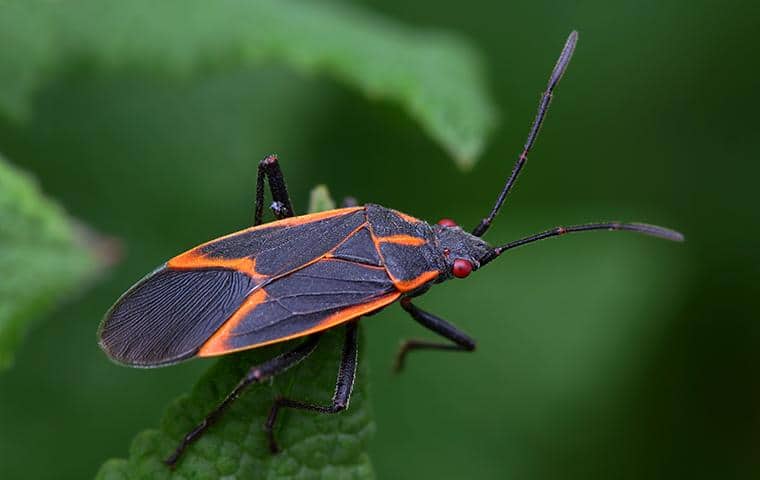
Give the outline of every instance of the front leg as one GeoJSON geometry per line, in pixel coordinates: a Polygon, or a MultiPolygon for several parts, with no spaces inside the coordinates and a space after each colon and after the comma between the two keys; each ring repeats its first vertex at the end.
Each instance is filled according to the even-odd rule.
{"type": "Polygon", "coordinates": [[[264,188],[265,179],[268,181],[273,202],[271,207],[276,218],[280,219],[294,216],[294,212],[281,169],[276,155],[269,155],[259,162],[257,180],[254,220],[254,226],[261,225],[263,218],[264,188]]]}
{"type": "Polygon", "coordinates": [[[426,328],[436,333],[449,340],[454,343],[444,343],[412,339],[403,342],[396,357],[394,368],[396,372],[402,371],[407,353],[413,350],[427,349],[436,350],[471,351],[475,350],[476,346],[476,341],[456,327],[441,318],[420,309],[411,303],[411,298],[405,297],[400,302],[402,307],[419,323],[426,328]]]}

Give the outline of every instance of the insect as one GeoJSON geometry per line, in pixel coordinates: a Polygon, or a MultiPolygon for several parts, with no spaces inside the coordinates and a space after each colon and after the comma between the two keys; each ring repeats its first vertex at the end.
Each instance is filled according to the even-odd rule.
{"type": "Polygon", "coordinates": [[[346,332],[334,396],[327,406],[284,397],[275,398],[265,426],[272,452],[279,451],[272,430],[281,408],[302,409],[332,415],[348,408],[357,364],[357,322],[362,316],[376,312],[397,301],[419,324],[443,337],[447,342],[407,340],[398,353],[396,367],[400,370],[408,353],[418,349],[474,351],[477,342],[448,321],[418,308],[412,300],[438,282],[465,277],[512,249],[550,237],[592,230],[627,230],[675,241],[683,240],[681,233],[661,227],[638,223],[607,222],[558,227],[495,247],[482,240],[505,201],[527,159],[545,117],[555,89],[571,59],[578,37],[575,31],[570,34],[552,72],[524,148],[489,214],[469,233],[447,218],[433,225],[380,205],[352,206],[295,217],[277,157],[270,156],[259,162],[253,227],[213,240],[172,258],[127,291],[107,313],[99,329],[100,344],[109,357],[118,363],[139,367],[155,367],[169,365],[196,357],[211,357],[304,337],[298,347],[253,367],[221,403],[197,427],[187,434],[165,462],[172,468],[185,450],[219,419],[246,387],[274,376],[306,358],[316,348],[322,332],[342,325],[346,332]],[[262,225],[265,183],[269,184],[276,221],[262,225]]]}

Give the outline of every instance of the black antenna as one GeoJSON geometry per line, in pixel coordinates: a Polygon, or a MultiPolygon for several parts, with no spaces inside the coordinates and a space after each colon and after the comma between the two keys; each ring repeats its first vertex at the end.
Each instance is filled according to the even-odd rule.
{"type": "Polygon", "coordinates": [[[628,223],[606,222],[604,223],[594,223],[564,227],[558,227],[525,237],[494,248],[486,257],[481,260],[481,266],[497,257],[505,251],[548,238],[559,236],[569,233],[597,230],[607,230],[611,231],[624,230],[636,232],[673,241],[680,242],[684,240],[683,234],[673,230],[658,226],[641,223],[628,223]]]}
{"type": "Polygon", "coordinates": [[[504,203],[509,192],[513,186],[522,168],[527,160],[527,156],[531,149],[539,132],[549,107],[554,89],[562,77],[574,52],[578,37],[578,31],[572,31],[569,36],[551,74],[547,87],[540,100],[537,113],[528,136],[523,150],[513,168],[511,174],[499,195],[488,217],[484,218],[471,233],[476,236],[481,237],[488,229],[504,203]]]}

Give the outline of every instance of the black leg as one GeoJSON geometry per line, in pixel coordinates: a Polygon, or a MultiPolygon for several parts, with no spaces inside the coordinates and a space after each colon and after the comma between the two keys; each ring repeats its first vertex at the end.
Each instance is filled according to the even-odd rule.
{"type": "Polygon", "coordinates": [[[277,220],[285,218],[292,217],[293,215],[291,211],[281,202],[277,201],[273,201],[270,207],[273,214],[277,220]]]}
{"type": "Polygon", "coordinates": [[[294,349],[253,367],[247,372],[246,376],[241,379],[237,385],[217,407],[206,416],[203,421],[199,424],[184,437],[176,449],[164,462],[168,467],[173,468],[185,450],[219,420],[232,403],[239,398],[244,389],[252,384],[260,382],[281,373],[295,365],[311,354],[317,345],[321,335],[317,334],[311,336],[304,342],[294,349]]]}
{"type": "Polygon", "coordinates": [[[254,226],[261,224],[263,219],[264,187],[265,176],[268,182],[273,201],[272,206],[272,211],[277,219],[292,217],[294,212],[287,190],[283,175],[276,155],[270,155],[260,161],[258,169],[254,221],[254,226]]]}
{"type": "Polygon", "coordinates": [[[402,307],[420,324],[430,330],[444,337],[454,343],[441,343],[424,340],[407,340],[403,342],[397,355],[394,367],[394,371],[398,372],[402,370],[406,356],[410,351],[422,349],[463,351],[475,351],[476,341],[453,325],[438,317],[422,310],[412,304],[410,298],[406,297],[401,300],[402,307]]]}
{"type": "Polygon", "coordinates": [[[279,448],[274,436],[274,425],[281,408],[288,408],[306,410],[326,414],[338,413],[348,408],[357,366],[358,338],[357,321],[352,321],[346,325],[346,335],[342,352],[340,368],[338,372],[335,391],[330,405],[319,405],[283,397],[276,398],[268,416],[264,429],[269,439],[270,450],[274,453],[278,452],[279,448]]]}

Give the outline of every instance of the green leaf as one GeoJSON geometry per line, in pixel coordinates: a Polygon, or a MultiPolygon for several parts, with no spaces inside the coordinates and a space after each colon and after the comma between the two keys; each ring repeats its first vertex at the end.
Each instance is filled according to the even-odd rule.
{"type": "Polygon", "coordinates": [[[223,0],[212,2],[197,0],[168,0],[164,1],[70,0],[65,2],[9,0],[0,2],[0,110],[19,118],[30,113],[32,96],[56,76],[85,65],[99,72],[128,68],[189,78],[210,69],[258,66],[267,62],[279,62],[302,72],[328,75],[372,98],[383,98],[401,105],[463,168],[471,165],[484,148],[485,138],[495,124],[495,114],[484,85],[480,58],[467,41],[445,32],[416,30],[354,6],[307,1],[259,0],[223,0]]]}
{"type": "Polygon", "coordinates": [[[35,182],[31,178],[9,164],[0,155],[0,273],[0,369],[6,368],[12,363],[14,351],[34,320],[51,309],[56,302],[67,298],[99,269],[94,255],[84,244],[84,228],[75,225],[57,205],[43,196],[35,182]]]}
{"type": "MultiPolygon", "coordinates": [[[[129,460],[113,459],[104,463],[97,475],[97,480],[155,479],[172,478],[183,479],[250,478],[261,479],[320,478],[360,479],[375,478],[366,448],[374,429],[367,394],[366,362],[360,362],[349,410],[335,415],[325,415],[284,409],[278,419],[276,434],[282,451],[276,455],[270,454],[262,427],[274,399],[278,394],[324,404],[329,403],[333,394],[344,334],[342,329],[326,332],[315,353],[299,364],[265,384],[252,385],[231,407],[218,422],[185,452],[174,473],[161,462],[174,450],[182,437],[203,419],[233,388],[251,367],[293,347],[298,341],[224,356],[202,376],[190,395],[182,396],[167,409],[158,430],[149,430],[138,434],[131,445],[129,460]]],[[[323,208],[334,204],[324,185],[312,190],[312,205],[319,203],[323,208]]]]}
{"type": "Polygon", "coordinates": [[[318,185],[310,191],[309,212],[316,212],[335,209],[336,205],[334,201],[331,197],[328,188],[324,185],[318,185]]]}

